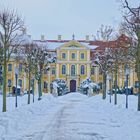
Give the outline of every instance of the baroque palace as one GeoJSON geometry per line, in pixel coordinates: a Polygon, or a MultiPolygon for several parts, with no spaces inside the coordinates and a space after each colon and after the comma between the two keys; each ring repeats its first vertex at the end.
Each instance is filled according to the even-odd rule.
{"type": "MultiPolygon", "coordinates": [[[[54,55],[57,59],[55,63],[51,63],[50,66],[50,70],[46,72],[45,70],[42,77],[42,91],[45,92],[50,92],[50,84],[53,80],[57,78],[61,78],[65,80],[67,84],[69,91],[76,91],[78,88],[80,84],[81,80],[86,79],[84,78],[90,77],[93,82],[102,84],[102,73],[100,68],[98,67],[93,67],[92,63],[93,55],[97,52],[106,48],[106,42],[93,40],[90,40],[89,36],[87,35],[84,40],[76,40],[74,35],[73,35],[71,40],[63,40],[61,36],[62,35],[58,35],[58,39],[56,40],[45,40],[45,39],[44,35],[42,35],[40,40],[32,40],[36,43],[40,45],[44,46],[48,49],[49,53],[54,55]]],[[[16,64],[12,57],[8,64],[7,73],[7,93],[9,92],[13,92],[13,86],[14,88],[16,83],[15,80],[15,67],[17,66],[19,67],[18,82],[18,89],[19,87],[21,93],[24,93],[27,89],[28,91],[28,79],[26,79],[25,73],[22,64],[16,64]]],[[[134,86],[137,81],[137,76],[136,78],[135,70],[131,70],[129,78],[129,84],[130,86],[134,86]]],[[[124,74],[118,74],[118,86],[124,86],[125,76],[124,74]]],[[[120,36],[120,37],[113,41],[109,42],[110,46],[114,45],[116,41],[123,41],[128,39],[123,35],[120,36]]],[[[23,33],[27,41],[31,41],[31,37],[25,33],[23,33]]],[[[35,93],[37,93],[37,82],[35,82],[35,93]]]]}

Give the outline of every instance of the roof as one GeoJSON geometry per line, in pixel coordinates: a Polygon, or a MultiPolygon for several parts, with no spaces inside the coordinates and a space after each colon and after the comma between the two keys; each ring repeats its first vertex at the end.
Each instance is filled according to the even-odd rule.
{"type": "MultiPolygon", "coordinates": [[[[120,43],[122,47],[123,45],[124,47],[125,43],[128,43],[129,39],[126,35],[123,34],[120,36],[115,40],[109,41],[93,40],[85,41],[87,40],[75,40],[85,46],[91,50],[103,50],[107,47],[115,47],[119,44],[120,46],[120,43]]],[[[53,51],[57,49],[55,48],[61,47],[59,46],[63,45],[68,42],[72,40],[33,40],[33,42],[42,47],[44,47],[48,49],[53,51]]],[[[29,38],[27,35],[26,38],[27,42],[30,42],[29,38]]]]}
{"type": "MultiPolygon", "coordinates": [[[[38,40],[34,40],[34,43],[38,44],[37,45],[45,47],[50,50],[54,50],[62,45],[63,45],[68,42],[72,40],[60,40],[62,41],[54,40],[43,40],[45,41],[38,40]]],[[[76,41],[80,43],[80,44],[85,46],[90,49],[94,49],[98,47],[99,46],[94,45],[90,45],[90,42],[86,42],[85,40],[78,40],[76,41]]]]}

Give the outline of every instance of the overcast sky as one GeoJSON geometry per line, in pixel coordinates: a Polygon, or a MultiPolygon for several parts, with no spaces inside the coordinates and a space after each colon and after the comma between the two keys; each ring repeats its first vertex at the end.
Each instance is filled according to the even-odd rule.
{"type": "MultiPolygon", "coordinates": [[[[121,18],[120,5],[120,4],[116,2],[118,0],[0,0],[0,7],[6,7],[14,9],[16,9],[22,16],[25,20],[25,24],[27,27],[28,34],[31,34],[32,38],[35,39],[40,39],[40,34],[44,34],[46,39],[57,39],[58,34],[62,35],[63,40],[64,39],[71,39],[73,33],[75,34],[75,38],[78,39],[84,39],[86,34],[91,36],[92,38],[92,34],[96,35],[96,32],[100,26],[102,24],[106,25],[110,25],[116,28],[119,23],[121,18]]],[[[140,0],[129,0],[133,3],[140,0]]]]}

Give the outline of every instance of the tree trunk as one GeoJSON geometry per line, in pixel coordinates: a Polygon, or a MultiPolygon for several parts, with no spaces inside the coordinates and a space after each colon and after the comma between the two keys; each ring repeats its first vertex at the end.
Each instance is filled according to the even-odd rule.
{"type": "Polygon", "coordinates": [[[7,68],[6,53],[6,51],[5,54],[4,60],[3,73],[3,112],[6,112],[6,84],[7,78],[6,74],[7,68]]]}
{"type": "MultiPolygon", "coordinates": [[[[140,111],[140,82],[139,83],[138,94],[138,109],[136,110],[140,111]]],[[[139,81],[140,81],[140,76],[139,77],[139,81]]]]}
{"type": "Polygon", "coordinates": [[[115,64],[115,80],[114,78],[115,85],[115,89],[114,100],[114,104],[117,105],[117,64],[115,64]]]}
{"type": "Polygon", "coordinates": [[[28,94],[28,104],[30,104],[30,90],[31,78],[31,73],[29,69],[29,81],[28,94]]]}
{"type": "Polygon", "coordinates": [[[42,93],[41,82],[41,74],[38,80],[38,97],[39,95],[38,100],[41,100],[42,93]]]}
{"type": "Polygon", "coordinates": [[[137,66],[136,71],[139,84],[138,89],[138,106],[137,110],[140,111],[140,64],[138,60],[136,62],[136,68],[137,66]]]}
{"type": "Polygon", "coordinates": [[[140,111],[140,31],[138,30],[137,34],[138,40],[137,53],[137,58],[136,62],[137,70],[137,75],[139,83],[138,92],[138,109],[136,110],[140,111]]]}
{"type": "Polygon", "coordinates": [[[103,97],[101,98],[106,99],[106,77],[107,77],[106,73],[103,73],[103,97]]]}

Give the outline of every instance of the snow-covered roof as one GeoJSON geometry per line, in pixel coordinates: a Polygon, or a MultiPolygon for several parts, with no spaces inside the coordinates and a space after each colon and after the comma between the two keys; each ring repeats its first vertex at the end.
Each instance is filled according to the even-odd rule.
{"type": "Polygon", "coordinates": [[[86,44],[86,42],[82,42],[82,44],[80,41],[81,44],[89,48],[90,49],[96,49],[98,47],[100,46],[91,45],[87,42],[86,44]]]}
{"type": "MultiPolygon", "coordinates": [[[[61,46],[65,44],[67,42],[59,42],[53,41],[55,42],[51,41],[46,41],[48,40],[44,41],[38,40],[34,40],[34,44],[35,42],[38,46],[42,47],[40,46],[43,46],[50,50],[54,50],[61,46]]],[[[79,42],[80,44],[85,46],[86,47],[90,49],[95,49],[99,46],[91,45],[87,42],[79,42]]]]}
{"type": "Polygon", "coordinates": [[[48,47],[50,50],[53,49],[51,50],[55,49],[60,46],[66,43],[62,42],[48,42],[48,47]]]}
{"type": "Polygon", "coordinates": [[[39,46],[41,47],[41,46],[46,48],[50,50],[54,50],[58,47],[64,44],[64,42],[51,42],[45,41],[35,40],[34,43],[35,43],[39,46]]]}

